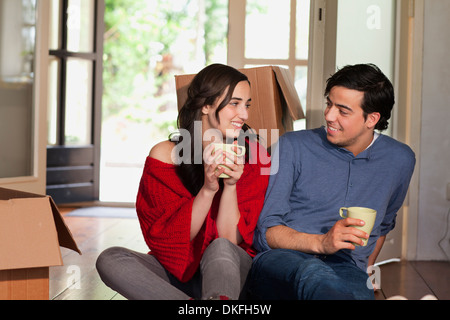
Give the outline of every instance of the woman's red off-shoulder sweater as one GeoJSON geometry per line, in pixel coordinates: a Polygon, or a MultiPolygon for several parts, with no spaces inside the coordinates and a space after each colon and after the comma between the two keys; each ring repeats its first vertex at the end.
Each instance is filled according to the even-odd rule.
{"type": "MultiPolygon", "coordinates": [[[[136,207],[139,220],[145,241],[150,249],[149,254],[153,254],[164,267],[179,280],[183,282],[189,281],[197,270],[204,251],[211,242],[218,237],[215,219],[218,212],[221,191],[217,192],[210,210],[201,229],[196,237],[190,242],[190,232],[192,205],[195,198],[184,186],[176,173],[176,166],[148,157],[146,161],[137,196],[136,207]]],[[[245,164],[243,173],[236,186],[237,190],[238,205],[241,217],[237,226],[244,241],[240,245],[252,258],[256,253],[252,245],[254,232],[259,215],[262,208],[269,177],[268,172],[270,165],[267,158],[263,161],[259,161],[255,164],[245,164]]]]}

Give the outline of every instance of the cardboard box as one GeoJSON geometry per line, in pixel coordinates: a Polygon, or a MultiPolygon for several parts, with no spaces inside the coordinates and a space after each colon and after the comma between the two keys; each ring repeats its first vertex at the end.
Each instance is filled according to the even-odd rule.
{"type": "Polygon", "coordinates": [[[0,188],[0,300],[49,300],[49,267],[63,265],[60,248],[62,246],[82,254],[51,197],[2,188],[0,188]]]}
{"type": "MultiPolygon", "coordinates": [[[[267,129],[267,146],[270,146],[277,141],[277,135],[272,136],[271,130],[278,129],[279,136],[288,131],[293,131],[293,121],[303,119],[304,115],[300,100],[296,91],[292,77],[287,69],[276,66],[268,66],[244,69],[238,69],[248,77],[251,84],[251,88],[252,102],[249,111],[249,117],[247,124],[261,135],[261,129],[267,129]]],[[[178,110],[182,107],[187,97],[187,88],[195,75],[179,75],[175,77],[177,93],[178,110]]]]}

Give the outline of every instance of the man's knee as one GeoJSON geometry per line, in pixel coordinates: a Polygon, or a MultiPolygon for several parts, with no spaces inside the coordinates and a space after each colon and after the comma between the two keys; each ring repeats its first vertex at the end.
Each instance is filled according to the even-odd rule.
{"type": "Polygon", "coordinates": [[[297,269],[296,271],[297,277],[301,277],[302,280],[309,279],[317,279],[333,277],[335,276],[333,270],[320,259],[313,257],[304,260],[297,265],[297,269]]]}
{"type": "Polygon", "coordinates": [[[251,299],[296,299],[295,284],[293,281],[293,277],[295,277],[297,266],[302,260],[302,255],[298,255],[295,251],[283,249],[274,249],[264,253],[254,261],[249,276],[247,283],[248,292],[251,299]]]}

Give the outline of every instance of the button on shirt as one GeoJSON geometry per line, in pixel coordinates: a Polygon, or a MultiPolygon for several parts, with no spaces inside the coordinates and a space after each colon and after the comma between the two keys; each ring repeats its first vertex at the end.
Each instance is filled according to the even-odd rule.
{"type": "Polygon", "coordinates": [[[358,247],[354,250],[342,250],[335,254],[349,256],[361,269],[366,270],[369,255],[373,252],[377,239],[393,229],[397,212],[403,203],[415,165],[415,155],[409,147],[387,136],[380,134],[366,150],[355,156],[349,151],[332,144],[327,139],[324,127],[316,129],[292,132],[287,133],[280,138],[272,157],[272,170],[264,206],[255,232],[254,245],[261,252],[270,250],[265,237],[266,229],[279,225],[287,226],[300,232],[312,234],[326,234],[339,219],[339,208],[355,206],[366,207],[378,210],[374,227],[366,247],[358,247]]]}

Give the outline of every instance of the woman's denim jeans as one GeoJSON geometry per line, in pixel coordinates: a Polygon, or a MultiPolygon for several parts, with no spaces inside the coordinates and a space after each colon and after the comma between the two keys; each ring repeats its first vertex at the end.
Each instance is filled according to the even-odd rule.
{"type": "Polygon", "coordinates": [[[274,249],[264,253],[254,261],[248,278],[247,289],[251,299],[262,299],[311,300],[351,300],[355,299],[374,300],[373,288],[367,286],[368,275],[351,261],[335,255],[312,255],[292,250],[274,249]]]}

